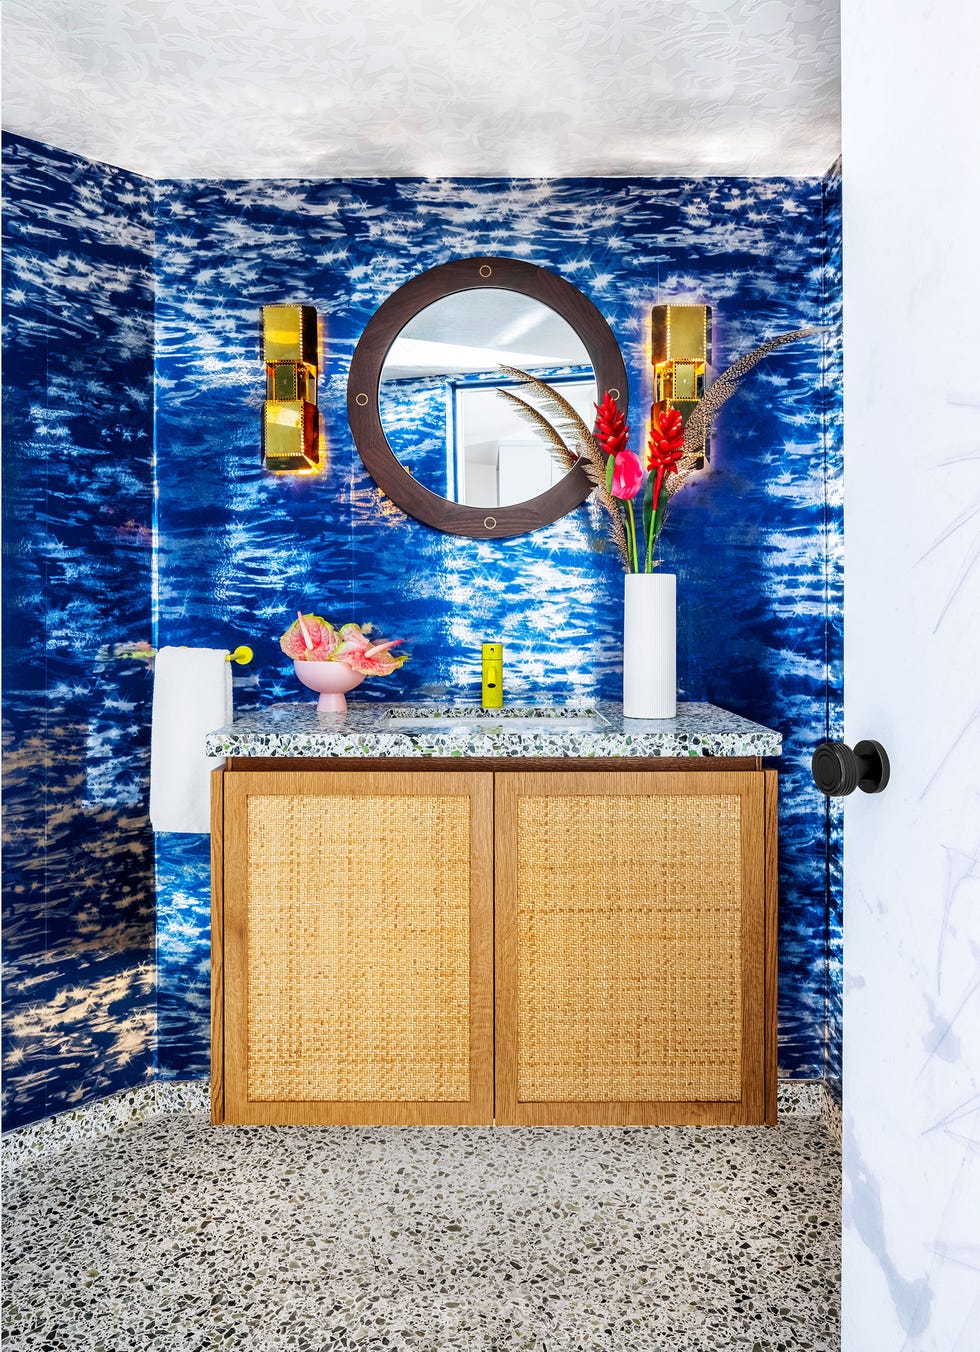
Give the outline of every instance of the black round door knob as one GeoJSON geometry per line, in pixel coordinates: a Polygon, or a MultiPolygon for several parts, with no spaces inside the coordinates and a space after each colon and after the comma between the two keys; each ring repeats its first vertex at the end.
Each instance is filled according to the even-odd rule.
{"type": "Polygon", "coordinates": [[[887,785],[890,773],[888,757],[882,745],[876,741],[866,740],[857,743],[853,750],[844,742],[830,741],[819,744],[812,756],[811,767],[813,778],[817,788],[828,797],[840,797],[850,795],[857,787],[867,793],[881,793],[887,785]]]}

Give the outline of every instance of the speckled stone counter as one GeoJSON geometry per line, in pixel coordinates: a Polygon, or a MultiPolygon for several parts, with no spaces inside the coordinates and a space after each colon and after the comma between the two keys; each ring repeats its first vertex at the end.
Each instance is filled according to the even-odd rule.
{"type": "Polygon", "coordinates": [[[275,704],[246,714],[206,737],[208,756],[246,757],[389,758],[487,758],[540,757],[544,758],[771,757],[781,754],[781,734],[706,702],[679,704],[677,718],[665,720],[624,719],[621,705],[599,701],[588,706],[524,705],[489,711],[476,706],[362,703],[350,702],[346,714],[319,714],[313,702],[275,704]]]}

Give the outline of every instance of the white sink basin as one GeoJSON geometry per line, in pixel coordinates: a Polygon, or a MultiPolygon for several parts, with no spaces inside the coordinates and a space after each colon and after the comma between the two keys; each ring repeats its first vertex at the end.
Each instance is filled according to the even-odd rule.
{"type": "Polygon", "coordinates": [[[410,706],[386,712],[384,723],[385,729],[442,732],[459,730],[469,732],[510,732],[517,734],[534,732],[567,733],[600,730],[608,726],[607,720],[594,709],[563,706],[510,706],[499,709],[484,709],[479,706],[452,707],[433,705],[429,706],[410,706]]]}

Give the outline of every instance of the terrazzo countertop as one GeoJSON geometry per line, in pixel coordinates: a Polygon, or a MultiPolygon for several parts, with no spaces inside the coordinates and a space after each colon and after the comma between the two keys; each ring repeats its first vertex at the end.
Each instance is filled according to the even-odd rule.
{"type": "Polygon", "coordinates": [[[674,719],[652,720],[624,718],[621,704],[600,701],[587,705],[515,705],[488,711],[477,705],[350,703],[345,714],[319,714],[314,702],[276,704],[248,713],[206,736],[206,755],[239,757],[406,758],[449,757],[489,758],[500,757],[772,757],[781,754],[781,734],[708,703],[682,703],[674,719]]]}

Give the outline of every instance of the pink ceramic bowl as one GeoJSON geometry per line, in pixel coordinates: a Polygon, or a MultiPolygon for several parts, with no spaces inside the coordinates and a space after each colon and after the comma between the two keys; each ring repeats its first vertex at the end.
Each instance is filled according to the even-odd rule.
{"type": "Polygon", "coordinates": [[[343,713],[346,709],[345,693],[359,685],[364,678],[364,674],[356,672],[343,662],[329,661],[311,661],[294,659],[294,669],[297,677],[306,687],[321,694],[316,707],[319,712],[343,713]]]}

